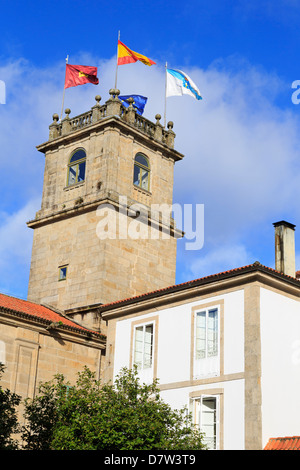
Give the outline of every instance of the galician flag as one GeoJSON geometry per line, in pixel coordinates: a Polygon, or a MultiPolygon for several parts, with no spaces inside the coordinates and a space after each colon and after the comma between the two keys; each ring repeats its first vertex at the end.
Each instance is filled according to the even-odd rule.
{"type": "Polygon", "coordinates": [[[166,77],[167,83],[166,96],[181,96],[184,94],[192,95],[191,96],[198,100],[202,100],[202,97],[199,90],[195,84],[187,74],[181,71],[167,68],[167,79],[166,77]]]}

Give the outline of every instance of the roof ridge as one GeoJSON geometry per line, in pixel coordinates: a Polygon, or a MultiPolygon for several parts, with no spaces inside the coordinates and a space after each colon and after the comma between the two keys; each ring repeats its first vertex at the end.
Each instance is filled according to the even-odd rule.
{"type": "Polygon", "coordinates": [[[116,305],[120,304],[127,301],[141,299],[148,296],[153,295],[157,293],[163,292],[167,292],[173,289],[195,284],[198,282],[208,279],[218,277],[222,275],[231,274],[235,272],[257,267],[267,270],[275,274],[278,274],[283,277],[296,281],[300,284],[300,280],[299,280],[294,277],[287,275],[267,266],[263,265],[259,261],[255,261],[254,263],[224,271],[208,275],[188,281],[181,283],[172,285],[159,289],[148,292],[134,296],[130,298],[126,298],[103,304],[98,308],[105,308],[109,306],[116,305]]]}
{"type": "Polygon", "coordinates": [[[19,299],[19,298],[0,293],[0,309],[7,311],[13,312],[17,314],[33,318],[37,321],[44,322],[50,325],[52,323],[58,323],[62,318],[62,327],[69,329],[73,329],[92,334],[96,335],[100,337],[105,337],[105,335],[94,330],[88,328],[69,318],[61,312],[50,307],[23,299],[19,299]],[[8,299],[12,301],[1,302],[1,298],[8,299]]]}

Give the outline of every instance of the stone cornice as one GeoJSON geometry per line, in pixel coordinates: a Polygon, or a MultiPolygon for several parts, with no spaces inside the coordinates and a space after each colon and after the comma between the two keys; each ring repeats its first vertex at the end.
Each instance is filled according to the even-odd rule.
{"type": "Polygon", "coordinates": [[[82,140],[87,135],[104,131],[111,129],[117,129],[125,134],[131,135],[138,141],[145,143],[147,146],[152,148],[156,151],[160,151],[164,156],[176,161],[183,160],[184,155],[170,147],[166,144],[158,141],[154,138],[142,132],[139,128],[132,125],[122,119],[117,114],[112,116],[108,116],[90,125],[76,130],[68,134],[60,136],[52,140],[43,143],[37,146],[37,150],[43,153],[54,150],[62,145],[67,145],[77,140],[82,140]]]}
{"type": "MultiPolygon", "coordinates": [[[[33,229],[42,226],[63,220],[81,214],[96,210],[101,205],[108,204],[112,205],[115,209],[127,212],[130,218],[131,205],[139,205],[136,201],[127,198],[127,207],[120,206],[120,195],[113,191],[108,191],[95,201],[80,204],[75,207],[67,208],[50,214],[43,217],[39,217],[27,222],[28,227],[33,229]]],[[[170,220],[170,227],[163,224],[161,219],[153,219],[151,216],[150,208],[140,203],[140,207],[143,208],[143,214],[140,214],[139,221],[146,223],[159,230],[170,233],[170,236],[177,238],[182,238],[184,234],[182,231],[175,228],[173,219],[170,220]]]]}

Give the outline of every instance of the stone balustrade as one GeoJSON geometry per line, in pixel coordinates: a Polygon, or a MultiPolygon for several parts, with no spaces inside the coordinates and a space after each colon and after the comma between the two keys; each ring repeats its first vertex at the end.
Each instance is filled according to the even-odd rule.
{"type": "Polygon", "coordinates": [[[116,89],[109,90],[110,97],[104,105],[100,105],[101,98],[98,94],[95,98],[96,103],[90,110],[77,116],[70,118],[71,111],[68,107],[65,111],[65,117],[60,122],[58,114],[53,114],[53,121],[49,127],[49,141],[77,131],[81,129],[95,124],[105,118],[112,116],[118,116],[119,118],[155,140],[164,144],[173,149],[174,145],[175,134],[172,129],[173,127],[173,122],[169,121],[165,130],[160,121],[162,115],[155,115],[156,123],[154,123],[137,113],[132,105],[133,99],[129,99],[130,104],[128,108],[124,107],[118,97],[120,91],[116,89]]]}

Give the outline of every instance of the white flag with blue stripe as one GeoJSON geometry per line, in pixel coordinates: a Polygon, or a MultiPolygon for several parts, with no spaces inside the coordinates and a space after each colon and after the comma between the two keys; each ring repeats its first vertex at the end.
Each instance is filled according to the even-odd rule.
{"type": "Polygon", "coordinates": [[[202,100],[202,97],[199,90],[195,84],[187,74],[181,71],[167,68],[167,78],[166,95],[167,97],[172,96],[182,96],[183,94],[187,94],[193,97],[198,100],[202,100]]]}

